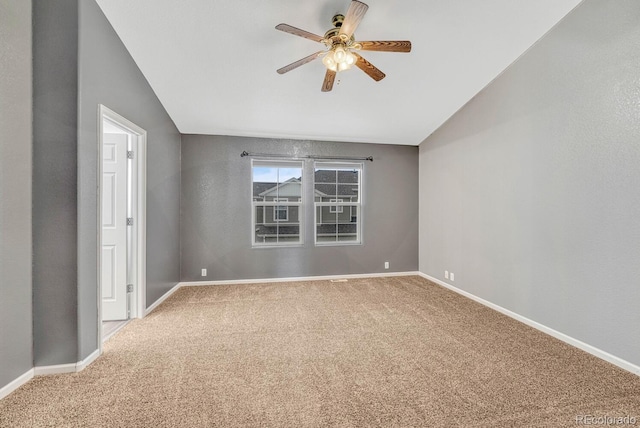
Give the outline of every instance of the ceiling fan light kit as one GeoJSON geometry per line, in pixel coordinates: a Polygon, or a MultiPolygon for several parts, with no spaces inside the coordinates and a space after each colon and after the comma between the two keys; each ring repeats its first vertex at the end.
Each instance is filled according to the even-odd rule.
{"type": "Polygon", "coordinates": [[[366,4],[356,0],[352,0],[346,15],[338,14],[331,19],[334,27],[328,30],[323,37],[317,35],[286,24],[279,24],[275,28],[279,30],[325,44],[326,50],[317,52],[277,70],[280,75],[323,56],[322,62],[326,68],[325,78],[322,87],[322,92],[328,92],[332,90],[334,80],[337,72],[349,70],[354,64],[376,81],[382,80],[386,75],[356,52],[361,50],[395,52],[411,52],[411,41],[369,41],[359,42],[355,40],[354,32],[364,16],[368,8],[366,4]]]}
{"type": "Polygon", "coordinates": [[[351,52],[340,46],[335,49],[329,51],[324,55],[323,62],[327,69],[334,71],[342,71],[350,69],[352,65],[356,63],[356,56],[351,52]]]}

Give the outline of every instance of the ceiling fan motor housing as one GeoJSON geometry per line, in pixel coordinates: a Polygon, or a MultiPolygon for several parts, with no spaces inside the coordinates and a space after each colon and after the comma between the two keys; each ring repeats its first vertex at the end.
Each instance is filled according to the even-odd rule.
{"type": "Polygon", "coordinates": [[[338,44],[342,44],[346,46],[352,45],[355,41],[355,35],[353,34],[348,38],[343,34],[341,37],[340,31],[344,21],[346,15],[340,14],[335,14],[332,19],[332,25],[335,27],[330,29],[324,35],[325,40],[330,40],[332,45],[338,44]]]}
{"type": "Polygon", "coordinates": [[[332,21],[332,25],[337,28],[340,28],[344,22],[345,16],[341,14],[337,14],[333,16],[332,21]]]}

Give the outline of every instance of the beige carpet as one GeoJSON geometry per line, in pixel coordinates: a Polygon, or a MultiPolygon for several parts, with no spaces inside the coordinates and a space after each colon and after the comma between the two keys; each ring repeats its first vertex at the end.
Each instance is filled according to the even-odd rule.
{"type": "Polygon", "coordinates": [[[36,378],[0,402],[0,427],[150,427],[263,426],[267,427],[382,426],[462,426],[467,427],[546,426],[576,426],[576,415],[635,417],[640,427],[640,378],[427,281],[417,276],[332,282],[323,281],[182,288],[144,320],[134,320],[106,343],[104,355],[81,373],[36,378]]]}

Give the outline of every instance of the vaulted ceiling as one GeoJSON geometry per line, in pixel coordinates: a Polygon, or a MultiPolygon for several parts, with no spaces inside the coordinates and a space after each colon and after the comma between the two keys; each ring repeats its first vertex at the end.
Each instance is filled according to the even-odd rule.
{"type": "Polygon", "coordinates": [[[363,56],[385,73],[387,77],[377,83],[356,67],[338,74],[333,91],[326,93],[320,91],[325,71],[322,61],[317,60],[283,75],[276,74],[276,69],[324,48],[320,43],[275,30],[277,24],[283,22],[322,36],[330,27],[333,14],[347,12],[350,0],[294,1],[290,0],[250,1],[188,0],[96,0],[179,129],[183,133],[418,145],[537,41],[581,1],[573,0],[363,0],[370,6],[356,33],[357,40],[411,40],[412,53],[362,52],[363,56]]]}

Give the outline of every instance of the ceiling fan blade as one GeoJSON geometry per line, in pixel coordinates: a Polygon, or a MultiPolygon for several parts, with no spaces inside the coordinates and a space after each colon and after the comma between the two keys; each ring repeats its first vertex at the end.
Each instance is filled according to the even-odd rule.
{"type": "Polygon", "coordinates": [[[329,69],[327,69],[323,83],[322,88],[322,92],[327,92],[331,91],[333,86],[336,75],[336,72],[329,69]]]}
{"type": "Polygon", "coordinates": [[[365,14],[368,9],[368,5],[357,0],[353,0],[350,5],[342,25],[340,28],[340,35],[345,35],[347,39],[351,37],[355,31],[365,14]]]}
{"type": "Polygon", "coordinates": [[[380,70],[361,56],[358,53],[354,52],[353,53],[357,58],[355,65],[367,74],[376,81],[382,80],[386,75],[380,70]]]}
{"type": "Polygon", "coordinates": [[[372,51],[401,52],[411,52],[411,41],[365,41],[363,42],[356,42],[361,45],[361,50],[372,51]]]}
{"type": "Polygon", "coordinates": [[[319,51],[306,57],[292,63],[277,70],[278,74],[283,74],[310,62],[316,59],[322,55],[326,51],[319,51]]]}
{"type": "Polygon", "coordinates": [[[287,24],[282,23],[274,27],[278,30],[292,34],[298,36],[312,40],[318,42],[322,42],[324,38],[315,34],[294,27],[287,24]]]}

